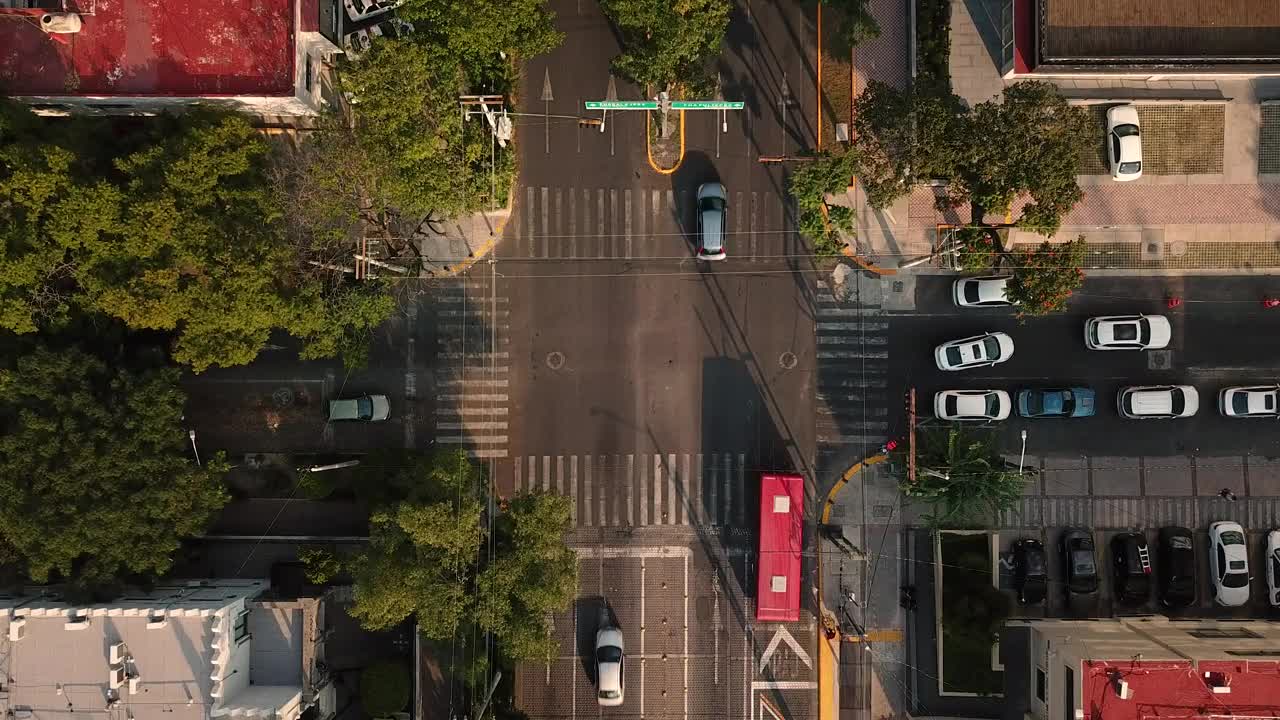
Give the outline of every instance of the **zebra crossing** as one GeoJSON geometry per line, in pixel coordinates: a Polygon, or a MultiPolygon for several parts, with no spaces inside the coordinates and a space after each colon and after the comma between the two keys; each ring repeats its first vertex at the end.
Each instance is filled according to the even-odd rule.
{"type": "Polygon", "coordinates": [[[499,486],[516,494],[533,491],[549,492],[569,497],[572,502],[572,522],[575,527],[627,527],[661,525],[686,526],[746,526],[747,510],[746,457],[744,453],[641,454],[526,456],[513,458],[508,477],[499,479],[499,486]]]}
{"type": "Polygon", "coordinates": [[[1236,521],[1247,528],[1271,528],[1280,526],[1280,497],[1242,497],[1233,502],[1216,496],[1203,497],[1187,496],[1165,497],[1137,496],[1103,497],[1099,496],[1083,497],[1026,496],[1012,508],[1000,513],[998,526],[1005,528],[1080,526],[1098,529],[1137,529],[1174,525],[1197,528],[1222,520],[1236,521]]]}
{"type": "Polygon", "coordinates": [[[819,458],[842,454],[849,448],[860,448],[864,456],[887,441],[889,404],[888,321],[880,305],[877,293],[866,287],[854,287],[846,298],[837,297],[828,283],[819,280],[815,292],[817,360],[816,431],[819,458]]]}
{"type": "Polygon", "coordinates": [[[508,298],[497,292],[496,278],[482,270],[472,275],[438,282],[429,292],[429,305],[435,317],[436,351],[435,441],[442,445],[463,447],[471,457],[481,459],[504,458],[508,455],[510,412],[509,384],[510,368],[508,298]]]}
{"type": "MultiPolygon", "coordinates": [[[[516,207],[516,218],[508,227],[508,239],[500,253],[501,259],[684,259],[690,257],[691,251],[694,194],[689,190],[640,188],[568,187],[527,186],[516,207]]],[[[727,206],[726,249],[731,259],[755,262],[798,251],[799,238],[785,229],[783,198],[771,191],[730,191],[727,206]]]]}

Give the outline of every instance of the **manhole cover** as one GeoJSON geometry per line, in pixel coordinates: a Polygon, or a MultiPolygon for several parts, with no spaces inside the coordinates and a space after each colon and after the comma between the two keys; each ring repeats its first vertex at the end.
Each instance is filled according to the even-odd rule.
{"type": "Polygon", "coordinates": [[[797,356],[791,352],[783,352],[779,358],[779,363],[782,368],[789,370],[794,368],[798,362],[797,356]]]}
{"type": "Polygon", "coordinates": [[[1167,350],[1148,351],[1148,366],[1150,370],[1166,370],[1171,368],[1171,352],[1167,350]]]}
{"type": "Polygon", "coordinates": [[[556,351],[547,354],[545,361],[548,367],[554,370],[562,368],[565,362],[565,356],[560,352],[556,351]]]}
{"type": "Polygon", "coordinates": [[[277,388],[272,394],[272,401],[275,406],[279,408],[285,408],[291,406],[294,401],[294,394],[292,390],[288,388],[277,388]]]}

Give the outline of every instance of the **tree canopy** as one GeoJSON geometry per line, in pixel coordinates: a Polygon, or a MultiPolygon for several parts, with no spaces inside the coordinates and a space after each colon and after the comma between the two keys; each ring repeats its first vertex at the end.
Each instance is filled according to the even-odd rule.
{"type": "Polygon", "coordinates": [[[914,483],[908,479],[905,449],[899,451],[895,464],[900,473],[900,490],[908,497],[930,505],[927,520],[936,527],[955,527],[985,520],[999,512],[1010,508],[1020,497],[1029,477],[1010,467],[1001,455],[995,433],[989,430],[975,430],[956,425],[924,429],[917,432],[916,469],[914,483]]]}
{"type": "Polygon", "coordinates": [[[903,92],[873,81],[855,102],[855,149],[860,158],[859,177],[865,181],[869,200],[875,207],[886,207],[921,180],[947,179],[947,205],[970,204],[974,223],[980,224],[987,213],[1006,213],[1018,197],[1028,195],[1032,201],[1023,207],[1018,223],[1045,235],[1055,234],[1063,217],[1083,195],[1076,181],[1082,153],[1089,145],[1092,131],[1086,112],[1068,104],[1054,84],[1029,80],[1005,87],[1002,101],[990,100],[967,111],[956,96],[936,90],[903,92]]]}
{"type": "Polygon", "coordinates": [[[554,14],[548,9],[546,0],[407,0],[397,10],[398,16],[415,24],[415,33],[447,49],[450,55],[467,63],[487,61],[503,52],[525,57],[548,52],[558,46],[564,36],[554,29],[554,14]]]}
{"type": "Polygon", "coordinates": [[[390,314],[394,302],[373,285],[354,287],[307,264],[312,247],[287,243],[282,228],[280,207],[266,171],[269,146],[244,118],[233,114],[195,111],[176,117],[160,117],[141,127],[124,127],[116,120],[79,121],[77,139],[57,125],[25,125],[21,110],[8,106],[0,130],[0,231],[7,251],[0,259],[0,327],[21,334],[63,325],[73,312],[100,313],[123,321],[132,329],[170,332],[174,359],[197,370],[248,363],[263,348],[273,330],[285,329],[304,341],[304,357],[318,357],[344,351],[359,359],[368,332],[390,314]]]}
{"type": "Polygon", "coordinates": [[[613,72],[641,86],[652,85],[658,90],[671,90],[678,86],[684,86],[692,96],[710,94],[713,83],[707,64],[718,55],[728,24],[733,5],[727,0],[602,0],[602,7],[619,31],[622,41],[622,54],[613,60],[613,72]]]}
{"type": "MultiPolygon", "coordinates": [[[[378,482],[371,473],[359,480],[360,490],[374,507],[368,549],[344,562],[354,581],[354,603],[350,612],[369,630],[387,629],[413,616],[427,638],[468,644],[476,629],[493,633],[505,655],[515,660],[538,658],[556,650],[547,628],[548,613],[566,607],[576,592],[577,574],[576,558],[564,541],[571,524],[568,498],[543,494],[522,495],[509,501],[492,523],[486,522],[483,472],[458,449],[373,464],[399,468],[378,482]]],[[[313,578],[331,578],[337,574],[331,556],[310,551],[306,558],[313,578]]],[[[462,669],[466,673],[478,672],[480,665],[462,669]]]]}
{"type": "Polygon", "coordinates": [[[65,579],[81,589],[92,589],[124,577],[154,577],[167,571],[180,539],[204,532],[229,498],[220,479],[228,467],[220,457],[208,458],[203,468],[194,463],[180,422],[186,398],[178,387],[178,369],[170,368],[134,371],[114,362],[109,364],[76,348],[54,350],[40,344],[0,371],[0,559],[37,583],[65,579]]]}

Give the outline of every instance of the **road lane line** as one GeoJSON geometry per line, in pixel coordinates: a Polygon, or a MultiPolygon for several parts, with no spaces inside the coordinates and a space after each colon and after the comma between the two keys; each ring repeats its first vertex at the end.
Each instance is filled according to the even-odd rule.
{"type": "Polygon", "coordinates": [[[627,505],[626,512],[626,522],[628,526],[634,526],[635,475],[635,454],[627,454],[627,475],[626,498],[627,505]]]}
{"type": "Polygon", "coordinates": [[[661,497],[663,480],[662,477],[662,456],[656,453],[653,457],[653,524],[660,525],[664,523],[662,501],[661,497]]]}
{"type": "Polygon", "coordinates": [[[576,454],[570,457],[570,469],[569,492],[571,503],[571,513],[572,525],[576,527],[578,518],[579,487],[578,480],[578,462],[579,458],[576,454]]]}
{"type": "Polygon", "coordinates": [[[665,514],[665,520],[666,524],[677,524],[676,507],[676,495],[675,491],[677,483],[676,471],[676,455],[673,453],[668,455],[667,470],[667,495],[666,500],[667,510],[665,514]]]}

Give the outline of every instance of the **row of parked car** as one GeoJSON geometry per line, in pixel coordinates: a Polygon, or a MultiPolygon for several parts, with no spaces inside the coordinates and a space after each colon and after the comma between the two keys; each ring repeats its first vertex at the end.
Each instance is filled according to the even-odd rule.
{"type": "MultiPolygon", "coordinates": [[[[1161,605],[1173,609],[1185,608],[1195,603],[1198,584],[1193,532],[1189,528],[1172,526],[1159,529],[1158,556],[1159,573],[1155,573],[1146,537],[1143,533],[1129,532],[1116,535],[1110,543],[1115,598],[1122,604],[1143,605],[1150,599],[1154,574],[1158,579],[1158,598],[1161,605]]],[[[1251,577],[1247,541],[1244,529],[1235,521],[1214,522],[1209,529],[1209,568],[1213,596],[1216,603],[1228,607],[1242,606],[1249,602],[1251,577]]],[[[1069,595],[1092,595],[1098,591],[1100,572],[1092,533],[1087,529],[1071,528],[1063,531],[1058,548],[1065,570],[1064,591],[1069,595]]],[[[1014,542],[1012,548],[1015,587],[1021,604],[1037,604],[1044,601],[1050,583],[1045,549],[1039,539],[1025,538],[1014,542]]],[[[1280,530],[1271,530],[1266,537],[1266,579],[1269,605],[1280,609],[1280,530]]]]}
{"type": "MultiPolygon", "coordinates": [[[[1100,351],[1164,349],[1171,340],[1171,325],[1165,316],[1125,315],[1092,317],[1087,320],[1084,327],[1084,341],[1087,349],[1100,351]]],[[[1014,354],[1015,346],[1012,338],[1004,332],[988,332],[982,334],[945,342],[935,348],[934,357],[938,369],[944,371],[959,371],[992,366],[1008,361],[1014,354]]]]}
{"type": "MultiPolygon", "coordinates": [[[[1087,387],[1021,389],[1013,399],[1008,392],[998,389],[966,390],[947,390],[936,392],[934,399],[934,414],[940,419],[965,422],[994,422],[1006,419],[1015,411],[1022,418],[1076,418],[1093,416],[1096,411],[1096,391],[1087,387]]],[[[1199,410],[1199,393],[1195,387],[1188,385],[1125,386],[1117,394],[1117,410],[1121,416],[1131,419],[1174,419],[1194,416],[1199,410]]],[[[1234,386],[1222,389],[1218,395],[1218,410],[1222,416],[1230,418],[1280,418],[1280,385],[1234,386]]]]}

